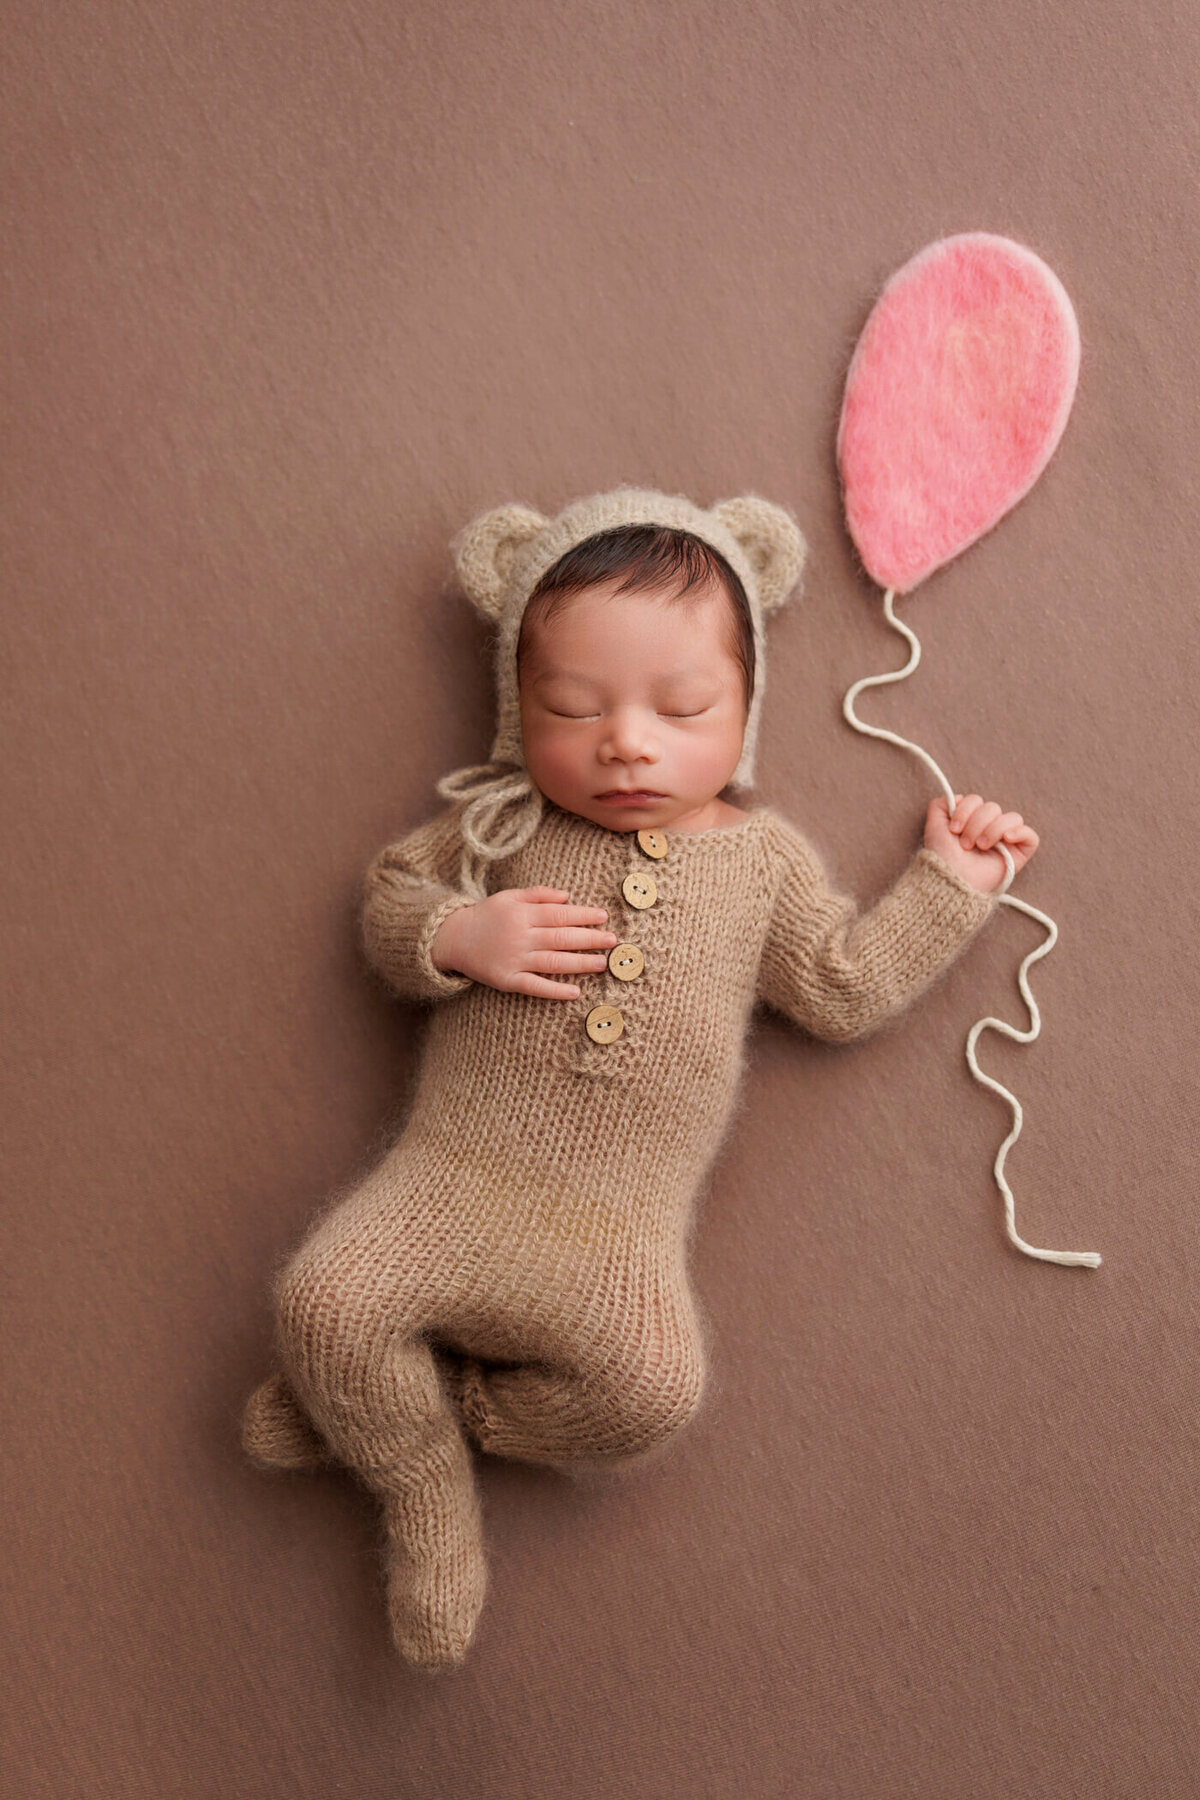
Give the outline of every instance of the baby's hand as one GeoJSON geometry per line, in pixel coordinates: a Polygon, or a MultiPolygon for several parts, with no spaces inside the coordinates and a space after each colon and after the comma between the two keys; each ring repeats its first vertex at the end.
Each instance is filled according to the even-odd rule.
{"type": "Polygon", "coordinates": [[[501,990],[564,1000],[579,998],[579,987],[547,978],[547,972],[566,973],[601,972],[607,965],[607,951],[619,941],[615,933],[600,928],[608,916],[604,909],[568,905],[568,891],[542,887],[502,890],[479,902],[456,908],[443,922],[434,939],[430,955],[437,969],[457,972],[501,990]]]}
{"type": "Polygon", "coordinates": [[[1004,860],[995,847],[1002,839],[1012,857],[1015,873],[1019,873],[1035,852],[1040,841],[1037,833],[1015,812],[1004,813],[996,803],[985,803],[977,793],[965,796],[957,795],[952,815],[944,797],[932,800],[927,812],[924,831],[924,846],[936,852],[946,863],[982,893],[994,892],[1008,874],[1004,860]]]}

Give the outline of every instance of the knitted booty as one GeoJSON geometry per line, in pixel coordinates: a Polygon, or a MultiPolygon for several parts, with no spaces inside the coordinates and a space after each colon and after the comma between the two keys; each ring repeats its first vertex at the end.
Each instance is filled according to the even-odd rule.
{"type": "Polygon", "coordinates": [[[396,1648],[408,1662],[431,1669],[463,1664],[487,1594],[488,1575],[479,1502],[472,1478],[469,1489],[460,1486],[451,1507],[428,1503],[428,1497],[410,1491],[382,1495],[386,1533],[387,1595],[390,1628],[396,1648]]]}
{"type": "Polygon", "coordinates": [[[284,1376],[276,1372],[251,1394],[244,1410],[241,1437],[243,1448],[253,1462],[265,1469],[309,1470],[329,1465],[333,1460],[327,1446],[296,1399],[284,1376]]]}

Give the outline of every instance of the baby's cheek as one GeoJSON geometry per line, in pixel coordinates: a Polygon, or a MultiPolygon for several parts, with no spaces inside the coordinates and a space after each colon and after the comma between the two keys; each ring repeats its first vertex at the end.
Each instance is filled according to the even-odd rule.
{"type": "Polygon", "coordinates": [[[688,766],[697,785],[705,787],[715,796],[726,785],[740,758],[744,739],[744,731],[732,730],[693,742],[688,748],[688,766]]]}
{"type": "Polygon", "coordinates": [[[534,777],[544,789],[570,781],[577,773],[586,760],[586,752],[582,736],[571,737],[552,731],[537,731],[525,735],[524,746],[527,764],[534,777]]]}

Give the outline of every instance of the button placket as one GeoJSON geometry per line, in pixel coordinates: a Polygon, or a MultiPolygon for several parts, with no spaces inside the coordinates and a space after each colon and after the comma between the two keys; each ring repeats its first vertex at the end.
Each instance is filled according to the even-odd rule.
{"type": "MultiPolygon", "coordinates": [[[[591,1008],[585,1020],[585,1028],[590,1039],[600,1045],[613,1043],[624,1034],[626,1022],[620,1008],[610,1004],[591,1008]]],[[[659,903],[659,885],[648,871],[634,870],[626,874],[621,884],[621,892],[626,904],[639,914],[647,912],[659,903]]],[[[645,955],[640,945],[623,940],[609,952],[608,969],[613,978],[625,982],[636,981],[645,969],[645,955]]],[[[665,832],[643,829],[636,834],[636,843],[646,856],[659,862],[667,855],[668,841],[665,832]]]]}

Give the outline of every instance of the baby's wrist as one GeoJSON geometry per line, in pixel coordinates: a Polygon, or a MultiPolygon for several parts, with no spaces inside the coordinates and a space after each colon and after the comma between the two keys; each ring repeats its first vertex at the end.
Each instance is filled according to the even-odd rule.
{"type": "Polygon", "coordinates": [[[466,922],[464,916],[472,910],[471,903],[454,908],[443,920],[430,945],[430,960],[439,972],[451,974],[467,974],[456,959],[462,955],[466,942],[463,928],[466,922]]]}
{"type": "Polygon", "coordinates": [[[988,895],[995,893],[1003,881],[1005,870],[1002,864],[994,870],[989,864],[975,863],[965,867],[959,867],[956,871],[962,880],[981,894],[988,895]]]}

